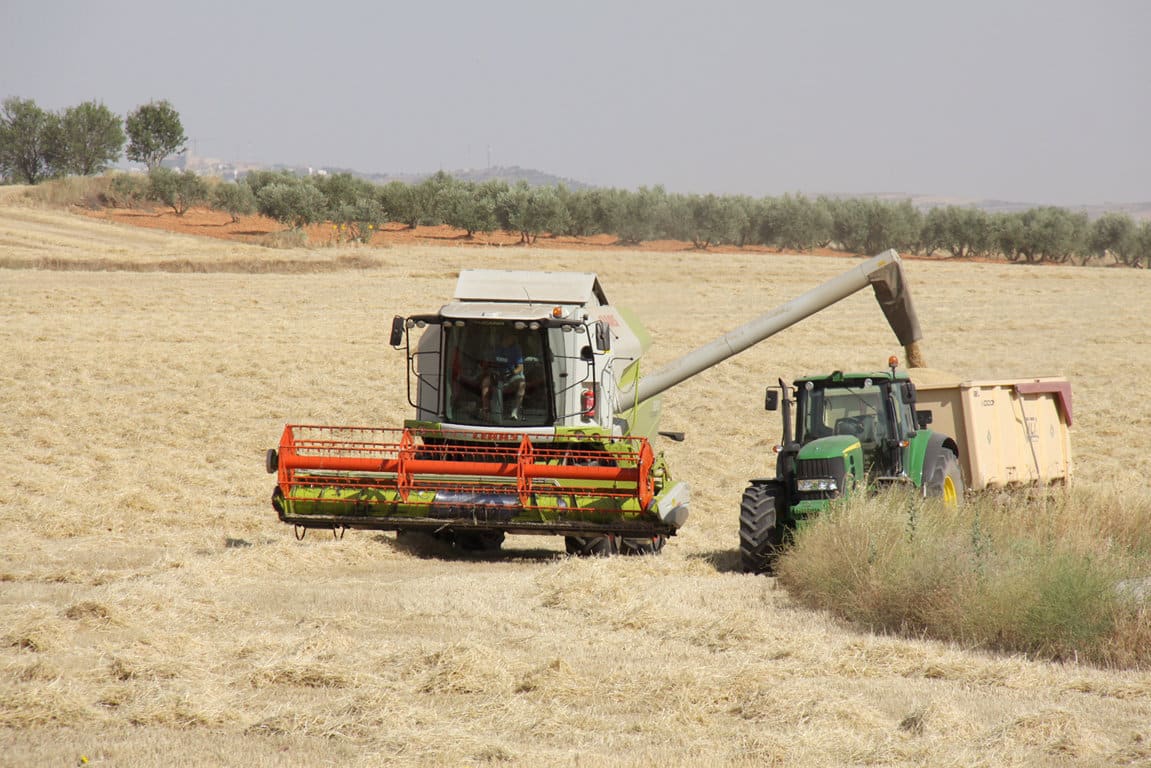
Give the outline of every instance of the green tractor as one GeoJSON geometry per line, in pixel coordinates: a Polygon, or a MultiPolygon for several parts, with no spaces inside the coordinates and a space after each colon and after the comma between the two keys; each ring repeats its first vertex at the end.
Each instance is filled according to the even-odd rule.
{"type": "Polygon", "coordinates": [[[840,372],[798,379],[791,388],[782,381],[767,390],[765,408],[771,412],[782,408],[783,438],[777,452],[775,477],[752,480],[742,499],[740,515],[740,546],[742,570],[751,573],[769,572],[778,551],[792,531],[814,515],[824,512],[834,501],[865,490],[903,485],[925,496],[939,497],[947,504],[957,505],[965,492],[955,439],[926,429],[932,418],[931,411],[916,411],[916,387],[893,356],[886,371],[855,373],[840,372]]]}

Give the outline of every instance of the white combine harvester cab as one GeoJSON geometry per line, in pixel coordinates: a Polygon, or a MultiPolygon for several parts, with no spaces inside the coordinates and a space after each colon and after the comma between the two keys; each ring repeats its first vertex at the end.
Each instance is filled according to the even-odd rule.
{"type": "MultiPolygon", "coordinates": [[[[609,305],[595,274],[483,270],[467,270],[460,273],[453,302],[442,307],[437,314],[397,318],[409,330],[425,327],[409,357],[416,384],[416,424],[436,424],[444,430],[551,433],[557,428],[596,428],[603,433],[618,435],[631,431],[627,419],[614,416],[622,384],[637,374],[637,363],[647,345],[647,335],[631,328],[618,309],[609,305]]],[[[399,324],[393,330],[393,346],[402,344],[399,324]]]]}

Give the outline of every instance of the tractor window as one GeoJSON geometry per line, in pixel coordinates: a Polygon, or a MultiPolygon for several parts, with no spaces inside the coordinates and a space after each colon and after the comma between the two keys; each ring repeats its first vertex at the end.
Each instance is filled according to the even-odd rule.
{"type": "Polygon", "coordinates": [[[806,398],[801,397],[798,418],[799,433],[796,438],[802,443],[837,434],[857,437],[864,445],[876,445],[886,432],[887,416],[880,387],[875,385],[865,386],[860,381],[857,387],[838,385],[813,388],[806,398]]]}
{"type": "Polygon", "coordinates": [[[540,426],[553,424],[553,414],[546,364],[546,330],[517,329],[510,322],[488,323],[473,321],[458,325],[444,325],[444,378],[446,382],[444,407],[445,419],[449,423],[482,426],[540,426]]]}

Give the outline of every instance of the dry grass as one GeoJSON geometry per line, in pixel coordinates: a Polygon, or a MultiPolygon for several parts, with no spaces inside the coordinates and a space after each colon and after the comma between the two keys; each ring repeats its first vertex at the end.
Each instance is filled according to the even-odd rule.
{"type": "Polygon", "coordinates": [[[985,493],[974,497],[955,510],[899,492],[852,499],[798,532],[795,543],[778,561],[779,582],[806,605],[826,609],[865,628],[911,636],[929,635],[974,647],[1029,654],[1035,657],[1151,669],[1151,630],[1145,578],[1151,571],[1151,493],[1131,485],[1123,498],[1102,498],[1090,488],[985,493]]]}
{"type": "MultiPolygon", "coordinates": [[[[800,765],[1127,765],[1151,762],[1151,675],[990,655],[936,642],[867,634],[797,606],[773,580],[735,574],[738,500],[746,479],[766,471],[779,422],[762,411],[762,386],[783,375],[878,365],[897,349],[870,296],[859,295],[667,394],[664,427],[689,431],[686,443],[664,445],[674,472],[694,485],[693,517],[660,558],[567,560],[558,540],[514,536],[501,560],[445,559],[398,547],[390,535],[351,532],[342,542],[311,533],[302,543],[274,519],[262,457],[286,421],[395,425],[407,415],[403,360],[380,339],[394,313],[433,309],[450,296],[462,266],[596,270],[610,298],[633,309],[654,332],[653,367],[844,269],[848,259],[760,255],[394,248],[366,253],[374,265],[308,274],[0,270],[0,414],[0,521],[6,536],[0,567],[0,763],[15,765],[208,765],[800,765]]],[[[1151,274],[1134,271],[914,262],[909,268],[932,366],[979,378],[1065,373],[1075,384],[1077,490],[1107,501],[1138,493],[1151,447],[1151,403],[1138,386],[1151,379],[1151,329],[1144,315],[1151,274]]],[[[172,236],[0,202],[0,250],[8,257],[214,263],[279,258],[286,253],[172,236]]],[[[296,261],[332,261],[339,250],[286,252],[296,261]]]]}

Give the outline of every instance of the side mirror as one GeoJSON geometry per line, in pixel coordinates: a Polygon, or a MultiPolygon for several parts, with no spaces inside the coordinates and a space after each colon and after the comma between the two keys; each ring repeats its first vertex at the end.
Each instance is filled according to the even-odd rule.
{"type": "Polygon", "coordinates": [[[773,388],[767,388],[765,396],[765,410],[770,411],[776,411],[779,407],[779,391],[773,388]]]}
{"type": "Polygon", "coordinates": [[[919,429],[926,429],[933,421],[933,412],[930,410],[917,410],[915,413],[917,425],[919,429]]]}
{"type": "Polygon", "coordinates": [[[595,342],[597,351],[602,352],[608,352],[611,348],[611,334],[610,327],[607,322],[601,319],[596,321],[595,332],[595,342]]]}
{"type": "Polygon", "coordinates": [[[390,346],[398,348],[403,342],[405,326],[405,319],[401,316],[396,316],[393,318],[390,338],[390,346]]]}

